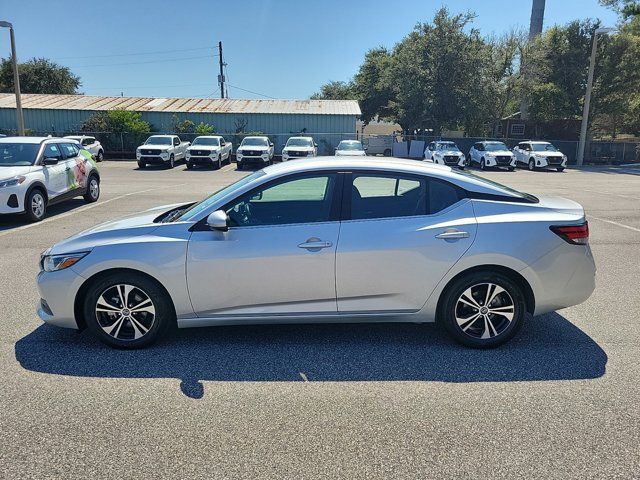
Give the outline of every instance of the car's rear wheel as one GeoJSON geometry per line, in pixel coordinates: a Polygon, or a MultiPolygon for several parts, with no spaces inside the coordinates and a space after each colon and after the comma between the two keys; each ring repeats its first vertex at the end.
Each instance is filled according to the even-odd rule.
{"type": "Polygon", "coordinates": [[[175,319],[175,315],[172,304],[165,291],[154,281],[142,275],[136,274],[112,273],[101,278],[90,286],[85,297],[84,308],[84,317],[88,328],[101,342],[116,348],[130,349],[148,346],[158,340],[175,319]]]}
{"type": "Polygon", "coordinates": [[[95,202],[99,199],[100,191],[100,186],[98,177],[94,174],[89,177],[87,185],[87,190],[83,197],[86,202],[91,203],[95,202]]]}
{"type": "Polygon", "coordinates": [[[390,149],[385,149],[383,153],[383,155],[388,157],[392,155],[392,150],[390,149]]]}
{"type": "Polygon", "coordinates": [[[97,162],[102,162],[104,158],[104,155],[102,151],[99,151],[96,158],[97,162]]]}
{"type": "Polygon", "coordinates": [[[33,188],[27,195],[25,199],[25,204],[24,206],[26,215],[31,222],[38,222],[42,220],[46,214],[47,202],[43,191],[38,188],[33,188]]]}
{"type": "Polygon", "coordinates": [[[439,320],[453,338],[460,343],[474,348],[490,348],[499,346],[511,339],[522,327],[526,313],[526,302],[524,293],[519,285],[509,277],[501,273],[487,271],[471,273],[463,276],[450,285],[444,293],[439,311],[439,320]]]}

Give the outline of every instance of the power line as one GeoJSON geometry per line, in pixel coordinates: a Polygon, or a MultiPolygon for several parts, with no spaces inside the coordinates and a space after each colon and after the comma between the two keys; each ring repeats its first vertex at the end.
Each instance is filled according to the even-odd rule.
{"type": "Polygon", "coordinates": [[[74,56],[58,57],[54,57],[53,60],[72,59],[97,58],[103,58],[125,56],[153,55],[159,54],[174,53],[192,51],[215,50],[215,47],[201,47],[199,48],[180,49],[159,51],[147,52],[126,53],[118,54],[97,55],[83,56],[74,56]]]}
{"type": "Polygon", "coordinates": [[[179,61],[183,61],[197,59],[210,58],[217,55],[207,55],[201,56],[186,57],[170,59],[161,59],[149,61],[141,61],[121,63],[101,64],[79,65],[73,66],[69,66],[69,68],[78,69],[76,68],[103,67],[119,66],[132,65],[136,65],[158,63],[174,62],[179,61]]]}
{"type": "Polygon", "coordinates": [[[199,83],[197,84],[193,84],[171,85],[156,85],[140,86],[141,85],[132,86],[105,87],[89,88],[89,90],[101,90],[134,89],[169,88],[181,88],[199,86],[207,86],[211,83],[199,83]]]}
{"type": "Polygon", "coordinates": [[[227,82],[226,85],[229,87],[235,88],[235,89],[239,90],[256,95],[271,99],[275,99],[277,98],[273,97],[260,93],[246,89],[233,85],[232,85],[227,82]]]}

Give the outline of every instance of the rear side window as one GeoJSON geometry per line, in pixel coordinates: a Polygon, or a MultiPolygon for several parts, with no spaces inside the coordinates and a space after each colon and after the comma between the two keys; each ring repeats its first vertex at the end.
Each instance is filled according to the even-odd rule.
{"type": "Polygon", "coordinates": [[[44,150],[44,158],[54,158],[60,160],[62,160],[62,153],[59,147],[59,145],[51,143],[47,144],[44,150]]]}
{"type": "Polygon", "coordinates": [[[351,209],[351,219],[356,220],[428,215],[437,213],[455,203],[462,197],[459,189],[451,184],[426,177],[385,174],[363,174],[353,176],[350,199],[351,209]]]}
{"type": "Polygon", "coordinates": [[[79,152],[79,148],[76,144],[66,143],[60,145],[64,154],[65,158],[72,158],[77,156],[79,152]]]}

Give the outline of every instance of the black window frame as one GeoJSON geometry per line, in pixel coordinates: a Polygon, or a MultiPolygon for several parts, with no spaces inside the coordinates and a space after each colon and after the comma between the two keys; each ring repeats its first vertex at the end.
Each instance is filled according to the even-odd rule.
{"type": "Polygon", "coordinates": [[[69,142],[58,142],[57,144],[61,151],[64,160],[75,158],[79,155],[80,149],[75,143],[69,142]],[[73,147],[76,151],[75,155],[69,156],[67,155],[66,148],[67,145],[73,147]]]}
{"type": "Polygon", "coordinates": [[[342,213],[339,221],[375,221],[391,219],[413,218],[417,217],[436,216],[462,200],[469,197],[467,190],[451,182],[433,176],[396,171],[374,170],[354,170],[349,172],[344,172],[345,178],[343,182],[342,205],[342,213]],[[351,211],[351,195],[354,176],[362,176],[377,176],[381,177],[388,176],[416,181],[424,180],[427,184],[427,195],[425,195],[425,208],[426,214],[410,215],[403,215],[391,217],[380,217],[357,219],[352,218],[351,211]],[[428,186],[428,182],[437,182],[454,188],[458,195],[458,200],[448,207],[437,212],[431,212],[429,203],[428,186]]]}
{"type": "Polygon", "coordinates": [[[55,158],[59,161],[61,161],[65,159],[66,158],[62,149],[60,142],[49,142],[44,145],[42,152],[42,158],[43,160],[47,158],[55,158]],[[51,157],[46,155],[46,150],[50,145],[54,145],[58,148],[60,156],[58,157],[51,157]]]}

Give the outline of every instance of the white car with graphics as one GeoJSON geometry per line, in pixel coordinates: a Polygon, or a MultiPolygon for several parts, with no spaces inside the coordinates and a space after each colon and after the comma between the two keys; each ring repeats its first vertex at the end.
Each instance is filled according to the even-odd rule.
{"type": "Polygon", "coordinates": [[[532,171],[545,168],[556,168],[558,172],[562,172],[566,167],[567,157],[549,142],[541,141],[528,141],[524,142],[520,142],[513,150],[517,164],[522,164],[527,165],[528,169],[532,171]]]}
{"type": "Polygon", "coordinates": [[[186,159],[186,152],[191,143],[184,142],[176,135],[152,135],[144,143],[136,149],[136,157],[139,168],[143,169],[150,164],[158,164],[173,168],[178,161],[186,159]]]}
{"type": "Polygon", "coordinates": [[[88,151],[92,155],[95,160],[99,162],[103,161],[104,157],[104,149],[100,142],[93,136],[80,135],[76,136],[66,136],[63,138],[77,141],[81,149],[88,151]]]}
{"type": "Polygon", "coordinates": [[[317,145],[312,137],[306,136],[297,136],[289,138],[282,152],[282,161],[294,160],[298,158],[315,157],[317,156],[317,145]]]}
{"type": "Polygon", "coordinates": [[[236,152],[236,159],[237,167],[240,171],[247,165],[253,165],[258,167],[262,167],[271,164],[274,156],[274,145],[267,136],[247,136],[242,141],[236,152]]]}
{"type": "Polygon", "coordinates": [[[514,155],[503,142],[495,141],[483,141],[473,144],[469,152],[468,161],[469,165],[477,164],[483,170],[494,167],[506,168],[510,171],[515,170],[516,162],[514,155]]]}
{"type": "Polygon", "coordinates": [[[466,162],[465,156],[455,143],[451,141],[436,141],[429,143],[424,153],[425,160],[438,164],[458,167],[460,169],[464,169],[466,162]]]}
{"type": "Polygon", "coordinates": [[[43,219],[49,206],[56,203],[82,195],[87,202],[94,202],[98,200],[100,192],[100,175],[94,162],[87,153],[82,154],[77,143],[69,139],[45,137],[0,137],[0,214],[9,214],[24,213],[30,221],[39,221],[43,219]]]}
{"type": "Polygon", "coordinates": [[[232,148],[232,143],[225,141],[224,137],[220,136],[197,136],[186,150],[186,165],[188,170],[197,165],[207,166],[221,168],[223,163],[230,163],[232,148]]]}

